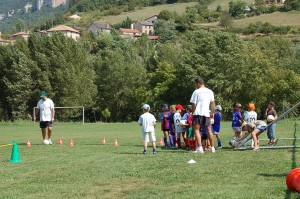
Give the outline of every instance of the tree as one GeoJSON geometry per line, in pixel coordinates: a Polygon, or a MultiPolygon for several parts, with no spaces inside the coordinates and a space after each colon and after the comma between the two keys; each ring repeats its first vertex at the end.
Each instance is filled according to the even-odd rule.
{"type": "Polygon", "coordinates": [[[223,12],[221,16],[219,25],[226,28],[231,27],[232,23],[232,19],[231,15],[227,12],[223,12]]]}
{"type": "Polygon", "coordinates": [[[229,12],[232,17],[237,17],[244,13],[244,9],[247,4],[244,2],[239,0],[237,1],[230,1],[229,4],[229,12]]]}

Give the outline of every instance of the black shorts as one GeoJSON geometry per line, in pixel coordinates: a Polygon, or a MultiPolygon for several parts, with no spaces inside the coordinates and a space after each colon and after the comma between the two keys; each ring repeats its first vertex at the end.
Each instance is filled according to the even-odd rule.
{"type": "Polygon", "coordinates": [[[52,127],[52,121],[40,121],[40,128],[43,128],[52,127]]]}
{"type": "Polygon", "coordinates": [[[198,115],[193,115],[193,125],[197,125],[197,124],[201,126],[209,126],[211,125],[210,118],[211,117],[207,117],[198,115]]]}

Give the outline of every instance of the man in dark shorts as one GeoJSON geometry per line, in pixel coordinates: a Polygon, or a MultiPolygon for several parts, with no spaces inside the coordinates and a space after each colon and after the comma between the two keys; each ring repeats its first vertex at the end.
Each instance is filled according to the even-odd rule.
{"type": "Polygon", "coordinates": [[[36,121],[36,118],[39,113],[40,113],[40,127],[42,132],[43,142],[45,144],[52,144],[51,138],[52,132],[52,122],[54,121],[54,117],[55,113],[54,105],[53,101],[49,98],[48,99],[47,94],[44,90],[43,92],[42,90],[40,98],[41,97],[37,105],[37,109],[36,113],[34,117],[34,121],[36,121]],[[48,127],[48,139],[46,139],[46,130],[48,127]]]}
{"type": "Polygon", "coordinates": [[[215,152],[213,136],[211,129],[211,124],[210,119],[214,117],[215,108],[215,104],[214,95],[213,91],[205,87],[204,82],[200,77],[199,77],[195,79],[196,89],[193,93],[191,98],[190,101],[192,104],[193,120],[193,124],[194,132],[198,145],[198,147],[195,152],[198,153],[204,153],[202,146],[200,132],[201,127],[206,129],[211,147],[209,150],[214,153],[215,152]],[[211,107],[211,112],[210,110],[211,107]]]}

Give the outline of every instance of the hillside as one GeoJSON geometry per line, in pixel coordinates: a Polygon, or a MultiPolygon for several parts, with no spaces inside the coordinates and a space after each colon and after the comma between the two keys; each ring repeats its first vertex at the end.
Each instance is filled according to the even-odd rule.
{"type": "Polygon", "coordinates": [[[234,27],[245,27],[249,25],[250,23],[254,23],[259,21],[264,23],[267,22],[271,23],[272,25],[279,26],[300,26],[300,11],[291,11],[289,12],[277,12],[269,14],[263,14],[263,15],[246,18],[235,20],[233,24],[234,27]]]}
{"type": "MultiPolygon", "coordinates": [[[[229,2],[232,0],[215,0],[215,1],[207,7],[211,10],[216,10],[217,6],[220,5],[221,5],[223,10],[228,10],[229,8],[229,2]]],[[[249,5],[253,4],[254,0],[241,0],[247,3],[249,5]]]]}
{"type": "Polygon", "coordinates": [[[150,17],[154,15],[158,15],[162,10],[167,10],[174,11],[180,14],[181,14],[185,11],[186,7],[195,5],[198,3],[196,2],[191,2],[189,3],[178,3],[174,4],[160,5],[156,6],[146,7],[141,10],[136,11],[134,12],[130,12],[124,13],[120,15],[114,16],[108,16],[103,18],[103,21],[110,22],[108,23],[114,24],[119,23],[126,19],[128,16],[130,19],[137,20],[142,20],[146,18],[150,17]]]}

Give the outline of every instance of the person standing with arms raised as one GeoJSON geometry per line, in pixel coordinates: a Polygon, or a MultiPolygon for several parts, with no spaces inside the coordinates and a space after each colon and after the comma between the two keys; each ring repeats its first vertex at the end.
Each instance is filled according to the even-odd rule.
{"type": "Polygon", "coordinates": [[[36,121],[36,118],[39,113],[40,113],[40,127],[42,132],[43,142],[45,144],[52,144],[51,138],[52,134],[52,124],[54,120],[55,111],[53,102],[49,97],[48,99],[47,94],[44,90],[43,92],[42,90],[40,98],[41,97],[37,105],[37,109],[36,113],[34,117],[34,121],[36,121]],[[48,127],[48,138],[46,141],[46,130],[48,127]]]}
{"type": "Polygon", "coordinates": [[[198,76],[195,80],[196,89],[193,93],[191,97],[190,101],[192,104],[193,120],[193,124],[194,132],[198,146],[198,147],[195,152],[198,153],[204,153],[201,142],[201,138],[200,131],[201,127],[206,129],[211,147],[209,150],[214,153],[215,152],[213,135],[211,129],[211,124],[210,119],[214,117],[215,108],[215,104],[214,95],[213,91],[205,87],[203,79],[199,77],[198,76]],[[211,112],[210,110],[211,107],[211,112]]]}

